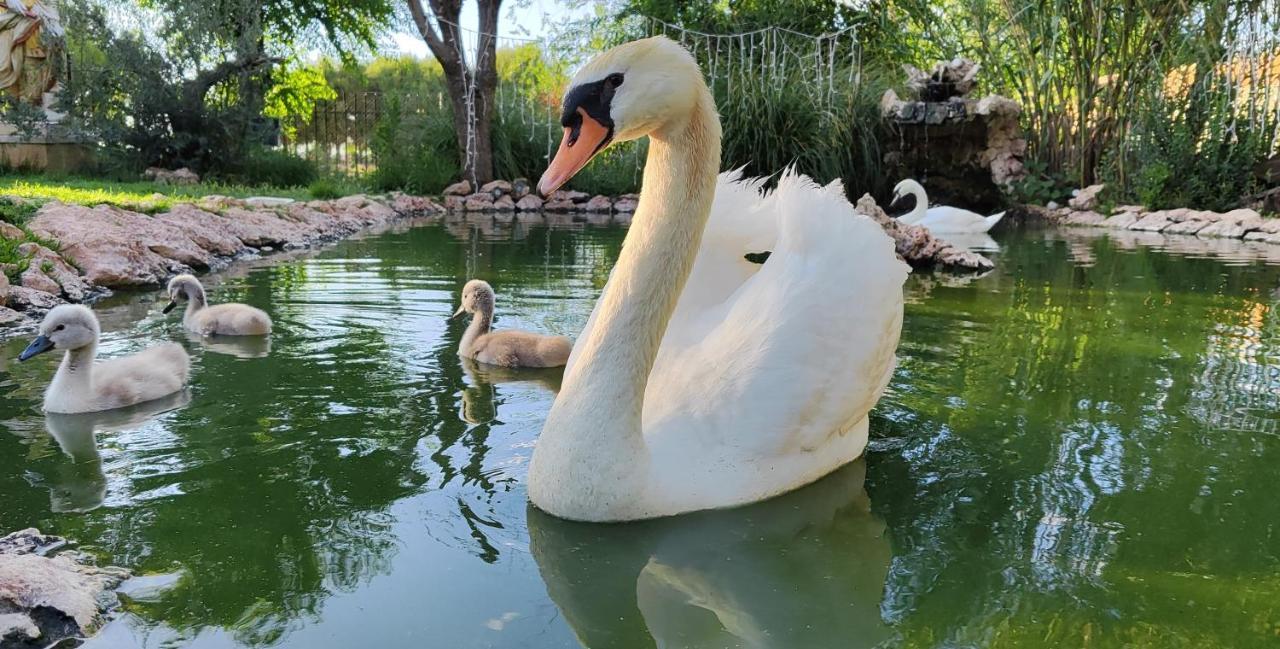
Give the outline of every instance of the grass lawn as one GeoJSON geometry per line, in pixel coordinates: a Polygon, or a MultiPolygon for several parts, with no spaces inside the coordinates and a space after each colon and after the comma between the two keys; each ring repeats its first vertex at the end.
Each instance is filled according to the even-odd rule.
{"type": "Polygon", "coordinates": [[[175,203],[188,202],[207,195],[217,194],[242,198],[253,196],[274,196],[308,200],[311,196],[307,188],[252,187],[211,183],[178,186],[157,184],[152,182],[112,182],[73,177],[50,177],[34,175],[0,175],[0,196],[7,195],[42,202],[56,200],[66,203],[93,206],[103,203],[128,208],[137,208],[149,212],[162,211],[175,203]]]}

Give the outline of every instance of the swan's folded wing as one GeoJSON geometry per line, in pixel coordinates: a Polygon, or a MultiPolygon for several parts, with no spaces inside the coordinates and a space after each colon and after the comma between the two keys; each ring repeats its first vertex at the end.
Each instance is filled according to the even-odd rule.
{"type": "MultiPolygon", "coordinates": [[[[686,345],[702,338],[708,322],[705,317],[711,307],[722,304],[748,279],[759,270],[761,266],[744,259],[745,253],[771,251],[777,240],[777,211],[773,206],[772,196],[762,196],[761,188],[766,178],[743,179],[741,169],[720,173],[710,216],[702,238],[695,263],[672,317],[668,332],[692,335],[692,340],[677,342],[669,336],[663,340],[663,348],[686,345]]],[[[588,339],[597,319],[594,308],[577,340],[588,339]]],[[[577,354],[571,354],[565,373],[575,364],[577,354]]],[[[607,283],[596,303],[598,307],[609,288],[607,283]]]]}
{"type": "Polygon", "coordinates": [[[820,189],[806,178],[786,175],[768,198],[758,199],[776,218],[777,238],[769,259],[719,303],[688,303],[683,296],[669,328],[645,394],[644,427],[647,440],[661,447],[665,435],[687,436],[682,443],[671,445],[692,452],[696,445],[716,453],[736,453],[755,458],[816,450],[863,418],[879,398],[892,372],[902,317],[902,287],[909,269],[896,257],[892,241],[872,219],[858,214],[839,192],[820,189]]]}

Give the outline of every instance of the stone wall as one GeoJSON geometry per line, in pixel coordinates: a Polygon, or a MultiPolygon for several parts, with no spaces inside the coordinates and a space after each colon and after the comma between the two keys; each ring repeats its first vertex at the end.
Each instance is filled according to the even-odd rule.
{"type": "Polygon", "coordinates": [[[1221,213],[1187,208],[1164,210],[1149,210],[1140,205],[1122,205],[1103,211],[1100,197],[1106,185],[1098,184],[1079,190],[1066,206],[1050,205],[1047,210],[1049,220],[1063,225],[1170,234],[1191,235],[1204,238],[1238,239],[1280,244],[1280,219],[1263,218],[1256,209],[1242,208],[1221,213]]]}
{"type": "Polygon", "coordinates": [[[613,197],[566,190],[557,190],[545,198],[538,196],[528,179],[518,178],[511,181],[495,180],[474,189],[469,181],[464,180],[449,186],[443,191],[443,207],[450,212],[471,212],[475,213],[492,212],[498,220],[513,220],[515,212],[540,212],[563,213],[576,212],[633,214],[638,204],[638,194],[629,194],[613,197]]]}
{"type": "Polygon", "coordinates": [[[887,91],[881,101],[882,114],[892,134],[884,159],[886,174],[893,179],[914,178],[924,185],[932,202],[986,212],[996,211],[1004,202],[1003,193],[1025,176],[1023,161],[1028,147],[1019,122],[1021,109],[1016,102],[998,95],[975,99],[968,96],[976,87],[977,64],[959,58],[957,60],[939,64],[928,74],[907,66],[907,86],[912,95],[902,99],[892,90],[887,91]]]}

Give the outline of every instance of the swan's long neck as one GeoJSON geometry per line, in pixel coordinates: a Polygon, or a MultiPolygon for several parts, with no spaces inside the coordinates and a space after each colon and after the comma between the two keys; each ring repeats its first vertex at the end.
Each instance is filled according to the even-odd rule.
{"type": "Polygon", "coordinates": [[[481,310],[474,314],[460,342],[459,351],[463,356],[468,355],[476,340],[480,337],[490,332],[492,322],[493,312],[481,310]]]}
{"type": "Polygon", "coordinates": [[[184,322],[189,322],[193,316],[207,305],[206,296],[202,287],[186,287],[184,290],[188,300],[186,308],[184,312],[184,322]]]}
{"type": "Polygon", "coordinates": [[[576,519],[605,520],[627,517],[643,484],[648,465],[641,420],[646,383],[670,318],[692,268],[711,209],[720,162],[720,124],[709,92],[699,79],[699,97],[689,118],[652,133],[640,200],[622,250],[605,291],[595,308],[595,323],[588,336],[577,342],[573,361],[547,419],[530,468],[530,493],[536,503],[556,515],[576,519]]]}
{"type": "Polygon", "coordinates": [[[923,187],[918,184],[913,184],[906,189],[915,199],[915,206],[912,211],[900,218],[900,220],[910,225],[914,225],[925,218],[928,208],[928,199],[923,187]]]}
{"type": "MultiPolygon", "coordinates": [[[[65,353],[62,361],[46,392],[46,408],[54,403],[62,404],[70,400],[86,398],[93,394],[92,370],[97,351],[97,342],[79,348],[70,350],[65,353]]],[[[54,408],[66,412],[65,408],[54,408]]]]}

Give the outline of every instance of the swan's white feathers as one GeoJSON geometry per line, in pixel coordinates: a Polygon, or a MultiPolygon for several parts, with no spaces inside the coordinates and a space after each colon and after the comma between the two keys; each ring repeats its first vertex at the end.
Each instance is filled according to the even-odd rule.
{"type": "MultiPolygon", "coordinates": [[[[657,462],[694,463],[712,459],[693,450],[688,434],[697,432],[696,445],[719,461],[746,465],[759,464],[759,458],[775,458],[781,470],[796,455],[828,452],[827,446],[862,420],[879,398],[891,374],[902,315],[901,287],[909,271],[878,224],[853,210],[838,184],[820,188],[806,177],[789,172],[781,177],[776,190],[761,197],[758,180],[738,182],[735,174],[722,175],[709,225],[691,275],[666,331],[645,393],[644,432],[657,462]],[[772,255],[762,266],[743,261],[742,255],[771,240],[772,255]],[[663,447],[673,450],[668,458],[659,456],[663,447]]],[[[866,437],[841,441],[842,453],[860,454],[866,437]]]]}
{"type": "Polygon", "coordinates": [[[924,227],[937,234],[956,233],[986,233],[1004,217],[1005,211],[990,216],[986,216],[964,209],[947,206],[936,206],[928,209],[925,216],[914,224],[924,227]]]}

